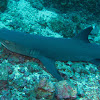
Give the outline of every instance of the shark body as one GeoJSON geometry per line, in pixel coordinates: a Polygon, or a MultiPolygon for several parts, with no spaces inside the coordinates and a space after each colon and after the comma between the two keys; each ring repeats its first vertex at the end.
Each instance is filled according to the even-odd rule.
{"type": "Polygon", "coordinates": [[[8,49],[13,52],[15,52],[24,55],[32,57],[39,59],[50,73],[59,81],[63,79],[58,72],[55,66],[55,62],[56,60],[65,61],[89,61],[97,65],[100,64],[100,45],[95,44],[88,41],[88,36],[90,32],[91,32],[93,28],[91,27],[89,27],[87,28],[74,37],[70,39],[64,38],[60,38],[46,37],[37,35],[29,34],[22,32],[13,31],[6,29],[0,29],[0,42],[8,49]]]}

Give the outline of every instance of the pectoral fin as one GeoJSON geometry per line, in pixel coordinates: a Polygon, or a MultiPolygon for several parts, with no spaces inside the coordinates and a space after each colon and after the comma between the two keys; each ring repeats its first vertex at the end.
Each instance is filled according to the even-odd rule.
{"type": "Polygon", "coordinates": [[[63,80],[63,79],[58,72],[58,71],[55,66],[55,61],[49,58],[42,56],[40,57],[39,58],[39,59],[43,64],[45,66],[49,73],[51,73],[53,77],[54,77],[58,80],[60,81],[63,80]]]}

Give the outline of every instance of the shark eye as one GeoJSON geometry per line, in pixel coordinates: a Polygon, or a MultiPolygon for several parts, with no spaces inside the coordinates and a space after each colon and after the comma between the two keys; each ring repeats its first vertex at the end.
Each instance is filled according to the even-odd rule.
{"type": "Polygon", "coordinates": [[[9,44],[10,42],[7,40],[5,40],[5,43],[9,44]]]}

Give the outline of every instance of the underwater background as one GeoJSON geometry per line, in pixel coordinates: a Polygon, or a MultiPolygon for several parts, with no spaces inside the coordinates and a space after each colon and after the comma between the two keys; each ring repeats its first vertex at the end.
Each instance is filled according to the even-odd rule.
{"type": "MultiPolygon", "coordinates": [[[[61,81],[58,81],[49,73],[48,72],[41,62],[37,59],[17,54],[8,50],[0,44],[0,100],[100,100],[100,66],[97,66],[88,62],[74,62],[68,61],[64,62],[58,61],[55,62],[57,70],[61,73],[59,74],[65,79],[61,81]]],[[[93,26],[98,26],[96,30],[91,35],[90,33],[89,38],[90,42],[95,43],[100,43],[100,0],[0,0],[0,29],[5,27],[6,28],[10,30],[16,30],[28,33],[29,34],[37,34],[42,35],[48,37],[52,37],[59,38],[57,37],[66,38],[72,38],[82,30],[87,27],[92,25],[93,26]]]]}

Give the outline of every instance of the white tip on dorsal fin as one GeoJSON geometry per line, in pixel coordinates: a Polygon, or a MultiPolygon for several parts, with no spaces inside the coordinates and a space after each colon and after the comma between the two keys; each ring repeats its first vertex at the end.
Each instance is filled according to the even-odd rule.
{"type": "Polygon", "coordinates": [[[92,30],[94,28],[91,26],[87,28],[82,31],[73,38],[74,39],[79,39],[84,41],[85,42],[89,43],[88,36],[92,30]]]}

